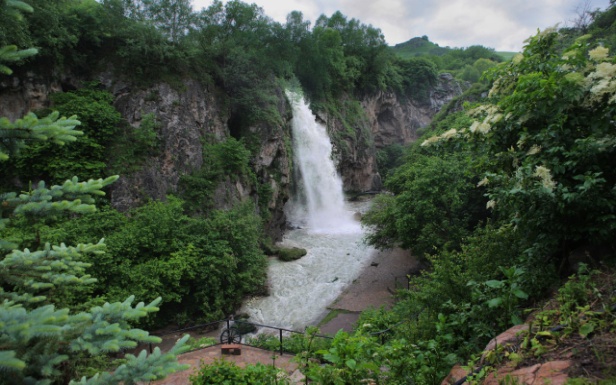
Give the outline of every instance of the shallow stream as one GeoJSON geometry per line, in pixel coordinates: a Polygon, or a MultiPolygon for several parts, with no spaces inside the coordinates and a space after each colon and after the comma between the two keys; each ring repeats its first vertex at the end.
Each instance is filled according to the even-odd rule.
{"type": "MultiPolygon", "coordinates": [[[[287,247],[299,247],[307,249],[308,254],[297,261],[282,262],[275,258],[270,259],[269,275],[270,295],[266,297],[253,298],[244,304],[242,312],[250,315],[250,321],[267,325],[301,331],[307,326],[315,324],[327,313],[327,307],[341,294],[344,289],[358,277],[364,267],[370,262],[372,254],[375,250],[363,243],[363,232],[358,222],[354,232],[347,229],[338,233],[332,230],[328,233],[322,231],[314,232],[309,228],[288,231],[280,245],[287,247]]],[[[348,213],[365,212],[369,202],[354,203],[346,203],[348,213]]]]}

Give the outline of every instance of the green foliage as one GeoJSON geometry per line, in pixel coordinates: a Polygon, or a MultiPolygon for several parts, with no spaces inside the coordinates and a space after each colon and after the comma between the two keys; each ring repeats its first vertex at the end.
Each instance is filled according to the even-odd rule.
{"type": "Polygon", "coordinates": [[[473,297],[473,302],[478,301],[480,297],[484,297],[488,298],[486,302],[489,308],[497,309],[501,312],[496,321],[501,328],[505,328],[511,324],[516,325],[522,323],[520,316],[520,301],[528,299],[528,294],[521,289],[521,277],[525,271],[514,266],[506,269],[499,265],[499,269],[502,273],[505,279],[497,280],[494,279],[485,281],[481,284],[471,281],[467,285],[472,287],[474,290],[478,290],[482,293],[473,297]]]}
{"type": "MultiPolygon", "coordinates": [[[[14,45],[0,46],[0,62],[17,62],[31,56],[35,55],[38,51],[36,49],[32,48],[24,50],[20,50],[14,45]]],[[[8,67],[0,63],[0,73],[7,75],[12,74],[12,70],[8,67]]]]}
{"type": "MultiPolygon", "coordinates": [[[[416,37],[406,42],[398,44],[392,49],[397,56],[403,59],[421,58],[431,62],[437,67],[440,72],[445,71],[457,73],[461,71],[470,71],[475,72],[474,69],[478,70],[480,76],[483,71],[473,65],[479,60],[485,60],[497,63],[504,61],[502,55],[489,48],[478,45],[470,46],[466,48],[460,48],[440,47],[439,45],[429,41],[428,37],[416,37]]],[[[470,80],[464,78],[463,73],[461,78],[465,80],[470,80]]]]}
{"type": "MultiPolygon", "coordinates": [[[[150,324],[161,324],[171,320],[181,324],[185,323],[187,319],[207,321],[223,318],[234,311],[246,295],[262,292],[265,283],[266,261],[259,247],[261,224],[250,203],[240,205],[231,210],[210,212],[209,218],[190,217],[184,214],[184,201],[169,196],[167,202],[151,202],[130,212],[128,218],[112,209],[64,222],[61,226],[41,229],[40,238],[45,241],[64,239],[71,242],[91,242],[103,233],[106,237],[107,251],[104,255],[86,260],[91,264],[89,271],[100,279],[91,292],[82,294],[91,298],[102,297],[109,299],[123,298],[130,292],[140,300],[149,301],[159,296],[164,299],[159,314],[146,320],[150,324]]],[[[79,294],[73,294],[79,300],[83,301],[79,294]]]]}
{"type": "MultiPolygon", "coordinates": [[[[42,142],[30,145],[28,152],[24,152],[15,157],[13,161],[8,163],[8,169],[4,172],[17,178],[28,177],[34,179],[45,179],[57,183],[77,175],[81,175],[86,178],[99,178],[105,174],[106,170],[107,147],[116,137],[120,120],[120,114],[112,105],[113,97],[110,93],[100,90],[94,83],[77,91],[52,95],[54,106],[59,111],[54,114],[80,115],[80,127],[83,134],[79,141],[74,142],[74,137],[65,137],[61,134],[47,133],[42,132],[36,135],[57,135],[57,141],[71,141],[60,149],[51,142],[42,142]]],[[[16,127],[23,127],[29,124],[36,130],[36,117],[30,114],[27,118],[31,123],[17,121],[12,125],[16,127]]],[[[64,121],[60,120],[56,124],[61,127],[73,123],[69,120],[64,121]]],[[[57,115],[51,115],[46,119],[57,119],[57,115]]],[[[48,124],[45,118],[39,124],[48,124]]]]}
{"type": "Polygon", "coordinates": [[[387,180],[387,178],[394,170],[396,168],[403,164],[404,146],[396,143],[385,147],[377,151],[376,158],[379,173],[383,179],[383,180],[387,180]]]}
{"type": "Polygon", "coordinates": [[[386,186],[394,195],[384,195],[377,197],[372,208],[362,219],[365,224],[377,226],[367,237],[368,242],[378,247],[389,247],[398,244],[405,248],[411,248],[415,254],[420,256],[433,253],[443,249],[458,249],[463,237],[467,236],[485,215],[482,207],[484,203],[480,192],[475,187],[476,181],[470,160],[458,156],[440,157],[418,154],[412,157],[412,161],[399,168],[387,181],[386,186]]]}
{"type": "Polygon", "coordinates": [[[223,173],[228,174],[237,174],[242,175],[248,173],[248,165],[250,158],[250,151],[245,148],[243,144],[231,136],[227,140],[211,147],[215,158],[218,161],[223,173]]]}
{"type": "Polygon", "coordinates": [[[429,92],[437,82],[438,71],[436,65],[431,61],[423,57],[418,58],[400,59],[395,62],[401,81],[400,89],[403,94],[408,95],[412,98],[421,102],[425,102],[429,101],[429,92]]]}
{"type": "Polygon", "coordinates": [[[198,372],[190,377],[191,384],[196,385],[223,384],[254,385],[291,384],[285,373],[280,369],[259,363],[252,365],[247,365],[242,369],[233,362],[222,360],[218,360],[211,364],[201,366],[198,372]]]}
{"type": "Polygon", "coordinates": [[[111,158],[108,163],[108,167],[113,170],[128,172],[138,169],[148,157],[154,156],[160,151],[160,140],[157,133],[159,126],[154,114],[144,114],[138,127],[134,127],[126,125],[121,125],[120,129],[122,131],[109,147],[111,158]]]}
{"type": "Polygon", "coordinates": [[[55,112],[40,120],[34,113],[29,113],[23,118],[18,119],[14,122],[10,122],[6,117],[0,117],[0,127],[3,131],[3,136],[11,140],[3,141],[0,150],[0,160],[5,161],[11,156],[17,155],[21,149],[25,147],[28,141],[39,141],[45,139],[60,145],[70,142],[75,141],[77,136],[82,135],[82,132],[74,129],[80,122],[76,120],[76,116],[72,116],[71,118],[59,117],[59,112],[55,112]]]}
{"type": "MultiPolygon", "coordinates": [[[[488,71],[493,85],[488,99],[480,105],[465,104],[466,111],[437,119],[426,131],[432,136],[410,149],[404,162],[386,182],[392,194],[379,197],[364,220],[376,229],[369,239],[373,244],[384,246],[400,245],[425,252],[429,245],[437,245],[427,258],[430,268],[411,280],[411,290],[399,293],[399,300],[385,325],[395,324],[385,346],[392,350],[398,340],[413,341],[412,350],[396,354],[397,359],[413,357],[404,367],[412,367],[416,383],[436,383],[441,380],[439,365],[448,351],[458,357],[467,357],[499,332],[522,320],[522,306],[542,295],[557,279],[556,270],[566,265],[568,256],[578,245],[602,245],[607,250],[613,250],[613,188],[616,183],[613,172],[614,139],[607,120],[613,115],[615,65],[606,48],[588,45],[589,37],[581,38],[563,52],[559,51],[557,31],[547,30],[530,39],[523,54],[488,71]],[[455,222],[448,216],[475,207],[469,222],[455,222]],[[442,236],[437,231],[455,223],[451,238],[442,236]],[[459,196],[468,197],[477,194],[471,204],[455,204],[459,196]],[[439,198],[447,196],[449,190],[459,191],[444,204],[439,198]],[[493,212],[488,217],[484,207],[493,212]]],[[[558,296],[562,302],[558,310],[547,310],[537,320],[539,331],[529,335],[525,342],[527,351],[536,356],[542,355],[563,336],[572,335],[589,338],[610,326],[602,300],[587,304],[591,294],[598,292],[591,277],[583,273],[563,287],[558,296]],[[547,331],[556,324],[564,325],[563,334],[547,331]]],[[[362,319],[362,323],[382,325],[383,315],[375,314],[362,319]]],[[[475,60],[477,70],[492,64],[475,60]]],[[[522,360],[523,352],[509,357],[517,362],[522,360]]]]}
{"type": "Polygon", "coordinates": [[[473,140],[482,144],[494,162],[486,180],[489,185],[489,195],[495,206],[495,211],[509,218],[525,236],[529,243],[529,257],[535,261],[559,253],[558,259],[562,259],[573,245],[583,242],[599,244],[613,239],[614,226],[613,187],[616,180],[612,165],[614,147],[609,120],[614,108],[611,96],[613,92],[608,85],[613,77],[613,59],[608,57],[605,48],[598,48],[590,52],[585,39],[581,39],[569,48],[564,56],[555,50],[557,32],[548,30],[532,38],[522,56],[494,72],[493,77],[499,76],[491,92],[495,102],[474,111],[479,120],[471,128],[473,140]]]}
{"type": "MultiPolygon", "coordinates": [[[[245,146],[243,141],[239,141],[233,137],[229,137],[223,142],[206,142],[203,147],[203,155],[204,161],[202,167],[191,174],[181,176],[179,183],[182,198],[186,199],[186,207],[191,212],[200,213],[213,208],[213,199],[214,191],[219,183],[229,178],[233,180],[240,178],[251,183],[256,184],[256,178],[250,166],[251,153],[245,146]]],[[[265,185],[257,186],[262,194],[258,196],[263,199],[262,205],[267,204],[268,189],[265,185]]]]}
{"type": "Polygon", "coordinates": [[[307,250],[300,248],[292,247],[294,248],[278,248],[277,250],[278,258],[282,261],[293,261],[299,259],[307,254],[307,250]]]}
{"type": "Polygon", "coordinates": [[[381,370],[376,357],[378,349],[378,344],[375,339],[359,334],[351,335],[340,330],[333,339],[330,349],[317,351],[316,354],[328,364],[323,366],[311,364],[306,371],[306,375],[312,380],[320,384],[350,384],[359,383],[363,380],[377,378],[381,370]]]}
{"type": "MultiPolygon", "coordinates": [[[[84,358],[109,354],[136,347],[139,342],[159,342],[158,338],[149,336],[146,331],[131,328],[131,323],[158,310],[159,297],[147,305],[142,302],[132,306],[134,297],[130,296],[123,302],[109,303],[72,314],[70,309],[55,306],[64,291],[93,284],[94,280],[84,272],[89,265],[83,261],[87,254],[101,255],[105,246],[102,240],[95,244],[79,244],[69,248],[63,243],[58,246],[45,245],[32,251],[28,249],[19,250],[17,244],[12,244],[5,239],[4,232],[10,218],[27,218],[32,222],[65,213],[75,214],[95,211],[94,196],[104,195],[103,188],[117,179],[117,176],[80,183],[76,176],[62,185],[47,187],[42,180],[36,188],[20,194],[6,193],[1,195],[0,249],[3,255],[0,261],[0,297],[4,300],[0,305],[0,369],[3,373],[0,383],[4,385],[23,383],[36,384],[67,383],[76,377],[75,369],[84,358]]],[[[32,114],[14,123],[2,118],[0,137],[3,144],[0,160],[5,161],[25,146],[24,139],[32,141],[51,141],[59,144],[74,140],[80,133],[73,128],[81,122],[74,119],[58,118],[58,113],[52,113],[47,119],[39,119],[32,114]]],[[[124,363],[111,372],[103,374],[97,373],[90,378],[82,377],[81,384],[94,384],[118,382],[130,383],[157,379],[183,368],[176,363],[175,356],[183,351],[184,337],[168,353],[162,354],[158,349],[148,356],[144,350],[138,357],[128,354],[124,363]]],[[[2,12],[7,5],[20,9],[31,10],[25,3],[12,1],[2,4],[2,12]]]]}

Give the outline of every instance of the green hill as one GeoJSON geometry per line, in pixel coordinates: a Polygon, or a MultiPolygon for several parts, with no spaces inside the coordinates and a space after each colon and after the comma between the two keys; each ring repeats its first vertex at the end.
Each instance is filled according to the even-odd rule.
{"type": "Polygon", "coordinates": [[[406,42],[398,44],[393,47],[392,48],[397,55],[403,58],[406,58],[427,55],[441,56],[446,53],[451,49],[447,47],[441,47],[437,44],[429,41],[427,36],[420,37],[415,37],[406,42]]]}

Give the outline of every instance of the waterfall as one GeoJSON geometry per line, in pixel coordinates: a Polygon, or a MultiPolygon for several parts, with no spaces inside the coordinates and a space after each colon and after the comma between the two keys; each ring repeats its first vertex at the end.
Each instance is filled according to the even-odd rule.
{"type": "Polygon", "coordinates": [[[332,157],[332,146],[325,126],[317,122],[309,106],[301,96],[288,90],[287,95],[292,103],[293,113],[292,127],[293,137],[294,163],[297,186],[296,194],[286,208],[286,213],[290,223],[297,227],[307,227],[312,233],[335,233],[356,232],[360,230],[360,226],[353,218],[352,213],[345,209],[345,205],[342,181],[336,170],[332,157]]]}
{"type": "Polygon", "coordinates": [[[367,265],[374,250],[363,242],[364,235],[360,223],[353,218],[353,212],[366,212],[369,202],[345,202],[341,180],[332,161],[332,146],[324,126],[318,123],[304,100],[296,94],[287,92],[293,108],[293,144],[295,173],[301,177],[296,180],[298,187],[295,195],[285,207],[289,222],[296,227],[286,233],[281,245],[285,247],[301,247],[308,251],[307,255],[296,261],[287,262],[271,259],[268,271],[270,296],[253,298],[243,304],[242,312],[248,314],[252,322],[297,330],[317,322],[327,312],[327,308],[353,280],[357,278],[363,268],[367,265]]]}

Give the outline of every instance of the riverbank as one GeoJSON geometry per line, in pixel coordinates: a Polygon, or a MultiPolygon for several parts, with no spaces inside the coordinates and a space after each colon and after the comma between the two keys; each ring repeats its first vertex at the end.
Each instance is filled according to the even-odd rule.
{"type": "Polygon", "coordinates": [[[330,335],[334,335],[339,330],[351,331],[361,312],[369,308],[391,307],[395,301],[394,294],[398,289],[407,288],[408,280],[406,275],[416,273],[421,268],[418,259],[412,256],[409,251],[397,248],[380,251],[375,251],[371,257],[370,263],[363,269],[358,278],[349,285],[328,308],[328,310],[319,321],[321,333],[330,335]]]}

